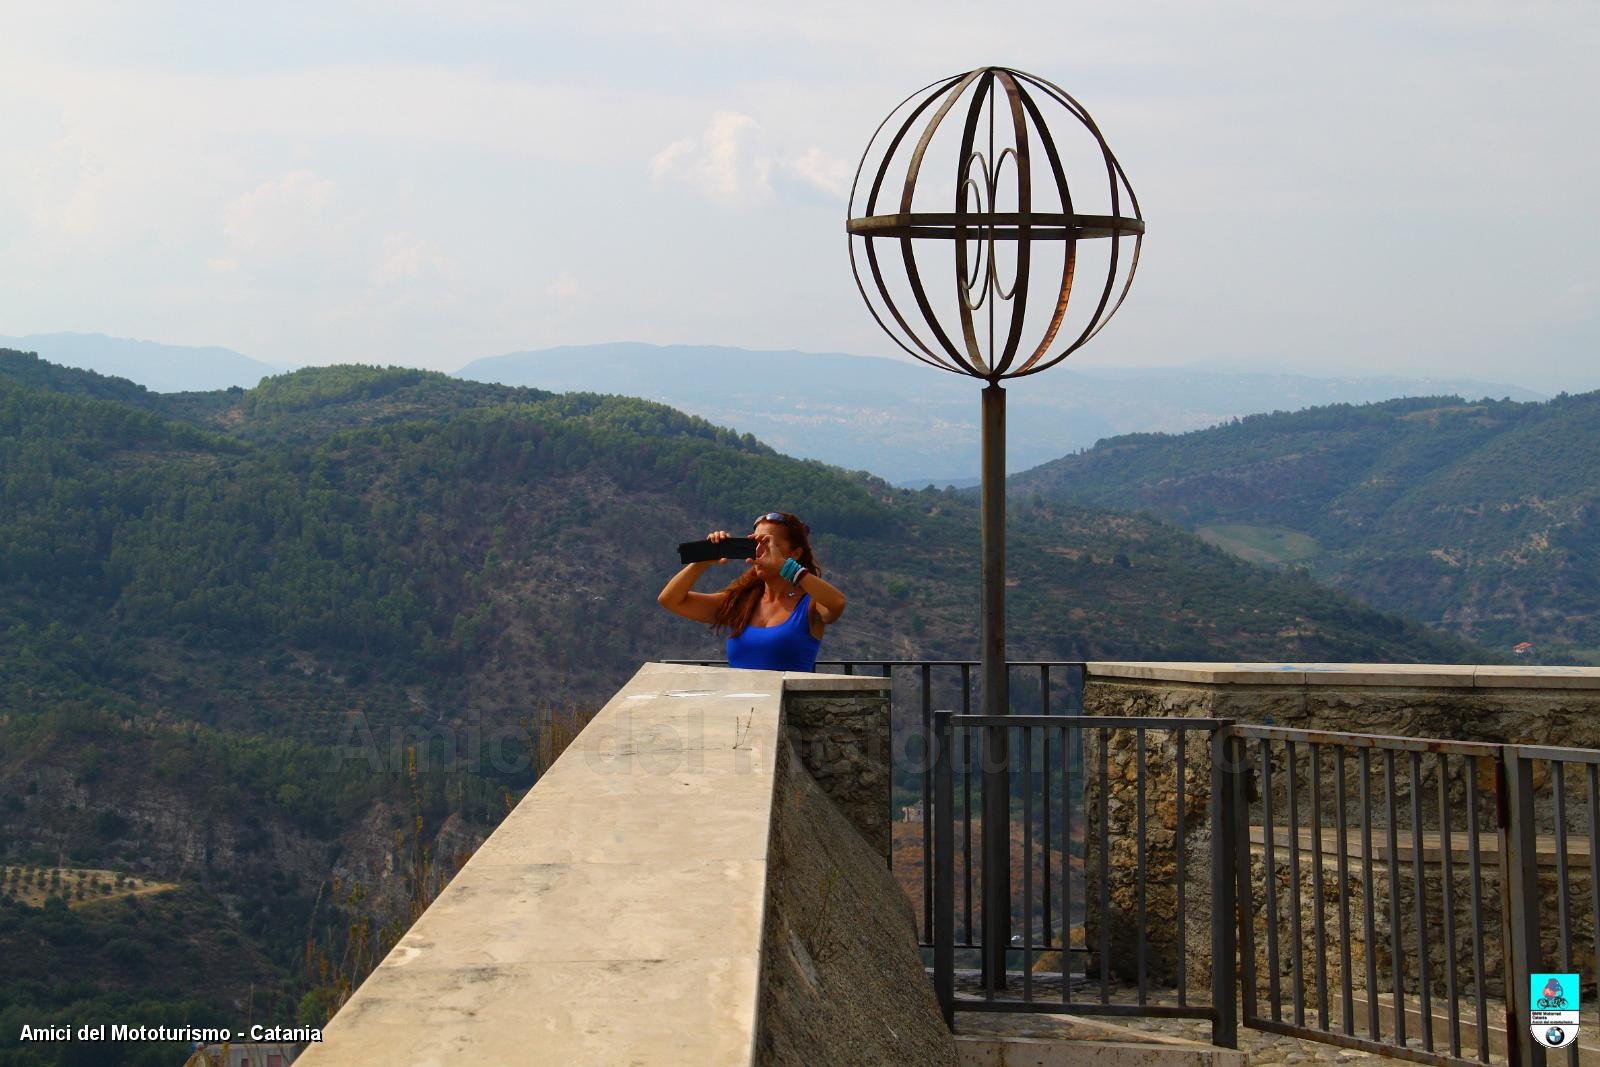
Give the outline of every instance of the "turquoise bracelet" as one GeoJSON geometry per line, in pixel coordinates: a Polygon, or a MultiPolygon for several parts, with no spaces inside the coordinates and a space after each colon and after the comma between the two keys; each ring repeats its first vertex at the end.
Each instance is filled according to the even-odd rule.
{"type": "Polygon", "coordinates": [[[798,584],[799,576],[805,569],[792,557],[786,559],[779,572],[781,578],[793,584],[798,584]]]}

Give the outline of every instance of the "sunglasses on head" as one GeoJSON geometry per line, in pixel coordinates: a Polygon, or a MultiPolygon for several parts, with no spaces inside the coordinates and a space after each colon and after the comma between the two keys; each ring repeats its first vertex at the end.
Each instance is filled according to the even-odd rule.
{"type": "Polygon", "coordinates": [[[752,529],[764,522],[771,522],[780,524],[790,531],[792,537],[794,531],[798,531],[799,536],[803,538],[809,535],[810,527],[805,522],[778,512],[769,512],[756,518],[752,524],[752,529]]]}

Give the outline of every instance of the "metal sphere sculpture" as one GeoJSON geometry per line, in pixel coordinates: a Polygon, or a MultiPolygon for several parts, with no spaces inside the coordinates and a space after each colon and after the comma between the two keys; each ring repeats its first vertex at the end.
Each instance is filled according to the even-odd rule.
{"type": "Polygon", "coordinates": [[[995,383],[1049,369],[1091,339],[1122,305],[1136,269],[1145,225],[1127,178],[1092,118],[1074,98],[1042,78],[1004,67],[985,67],[933,83],[907,98],[879,125],[858,166],[849,205],[850,256],[857,284],[877,324],[908,354],[934,366],[995,383]],[[1079,244],[1094,239],[1110,239],[1099,259],[1106,276],[1093,282],[1093,310],[1068,324],[1069,305],[1084,265],[1079,244]],[[953,283],[955,321],[937,311],[928,289],[942,274],[953,283]],[[1066,112],[1072,127],[1089,136],[1057,143],[1045,111],[1066,112]],[[903,279],[890,273],[880,243],[897,242],[903,279]],[[951,259],[941,267],[926,250],[930,244],[951,259]],[[931,210],[943,198],[954,210],[931,210]],[[940,154],[953,173],[934,162],[940,154]]]}

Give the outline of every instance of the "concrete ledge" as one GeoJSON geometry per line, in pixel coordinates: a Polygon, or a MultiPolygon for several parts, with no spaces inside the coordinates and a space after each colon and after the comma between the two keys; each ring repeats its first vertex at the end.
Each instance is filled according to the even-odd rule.
{"type": "Polygon", "coordinates": [[[783,672],[782,677],[785,689],[790,692],[839,692],[888,693],[892,687],[891,679],[873,676],[841,675],[789,672],[783,672]]]}
{"type": "MultiPolygon", "coordinates": [[[[797,779],[783,721],[785,690],[879,696],[886,680],[647,663],[610,701],[502,823],[324,1029],[324,1037],[296,1062],[307,1067],[465,1063],[480,1065],[754,1064],[763,1030],[763,981],[775,973],[767,940],[773,914],[812,915],[808,901],[773,902],[773,890],[805,855],[774,854],[780,810],[801,790],[780,787],[780,757],[785,782],[809,788],[811,821],[821,809],[834,820],[820,836],[830,853],[819,861],[841,870],[865,864],[905,912],[903,926],[865,914],[871,881],[840,875],[840,899],[852,905],[833,919],[876,931],[889,943],[850,944],[845,953],[860,960],[902,950],[914,961],[915,983],[886,1004],[929,1004],[939,1032],[918,1039],[950,1041],[921,968],[908,907],[876,855],[801,768],[797,779]]],[[[768,1037],[760,1062],[780,1062],[785,1045],[768,1037]]],[[[872,1026],[904,1025],[899,1019],[872,1018],[872,1026]]],[[[829,998],[856,992],[835,986],[829,998]]],[[[791,828],[787,839],[807,840],[791,828]]]]}
{"type": "Polygon", "coordinates": [[[1333,663],[1241,663],[1101,661],[1085,664],[1088,678],[1186,682],[1208,684],[1287,686],[1333,685],[1337,686],[1568,689],[1600,689],[1600,668],[1589,667],[1415,664],[1411,665],[1333,663]]]}

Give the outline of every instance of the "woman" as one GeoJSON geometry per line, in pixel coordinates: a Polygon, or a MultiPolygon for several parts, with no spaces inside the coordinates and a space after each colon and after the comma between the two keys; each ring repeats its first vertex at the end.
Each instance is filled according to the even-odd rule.
{"type": "MultiPolygon", "coordinates": [[[[658,603],[677,614],[712,626],[714,632],[730,632],[725,646],[729,667],[813,672],[824,628],[841,617],[847,598],[821,577],[809,542],[809,527],[792,513],[770,512],[756,519],[752,536],[759,545],[745,572],[719,592],[710,594],[692,591],[697,578],[713,563],[692,563],[683,567],[658,594],[658,603]]],[[[731,537],[727,531],[708,533],[707,540],[720,541],[731,537]]]]}

